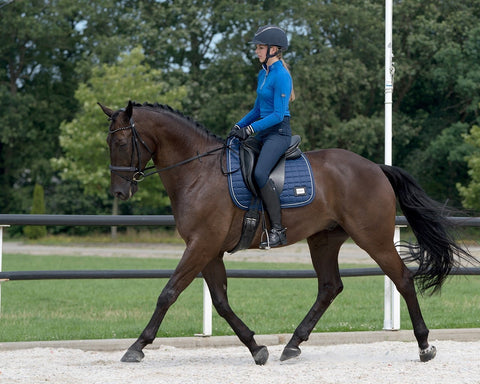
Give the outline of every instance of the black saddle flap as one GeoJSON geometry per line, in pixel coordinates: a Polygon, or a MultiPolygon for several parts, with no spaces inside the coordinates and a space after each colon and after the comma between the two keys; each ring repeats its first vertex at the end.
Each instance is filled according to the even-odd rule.
{"type": "Polygon", "coordinates": [[[240,145],[240,164],[243,178],[246,185],[253,194],[257,197],[257,192],[253,178],[253,170],[255,166],[258,155],[261,149],[261,143],[257,140],[251,137],[243,141],[240,145]]]}

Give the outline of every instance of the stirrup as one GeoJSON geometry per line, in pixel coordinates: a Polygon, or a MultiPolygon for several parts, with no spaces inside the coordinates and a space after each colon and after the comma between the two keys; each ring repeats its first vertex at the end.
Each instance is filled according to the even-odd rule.
{"type": "Polygon", "coordinates": [[[286,233],[286,228],[276,229],[278,228],[272,228],[268,233],[265,229],[266,241],[261,241],[261,242],[258,248],[267,250],[271,248],[280,246],[281,245],[285,245],[287,244],[286,233]]]}

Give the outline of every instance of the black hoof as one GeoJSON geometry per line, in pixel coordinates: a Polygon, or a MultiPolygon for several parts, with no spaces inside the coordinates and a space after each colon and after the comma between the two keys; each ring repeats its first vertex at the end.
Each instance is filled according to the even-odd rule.
{"type": "Polygon", "coordinates": [[[257,351],[252,354],[253,357],[256,364],[259,365],[265,365],[269,357],[269,353],[267,348],[265,346],[261,346],[257,351]]]}
{"type": "Polygon", "coordinates": [[[297,357],[301,354],[301,352],[300,348],[296,347],[285,347],[282,354],[280,358],[280,361],[283,361],[297,357]]]}
{"type": "Polygon", "coordinates": [[[430,346],[423,350],[420,350],[419,354],[421,362],[426,362],[433,359],[436,355],[436,350],[435,346],[431,345],[430,346]]]}
{"type": "Polygon", "coordinates": [[[133,363],[141,362],[144,357],[144,353],[141,351],[134,350],[128,349],[127,351],[121,359],[121,362],[135,362],[133,363]]]}

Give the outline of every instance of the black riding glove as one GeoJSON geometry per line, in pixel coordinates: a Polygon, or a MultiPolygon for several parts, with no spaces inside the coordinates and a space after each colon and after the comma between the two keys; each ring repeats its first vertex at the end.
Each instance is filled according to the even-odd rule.
{"type": "Polygon", "coordinates": [[[237,124],[235,124],[233,128],[231,130],[227,137],[229,138],[233,136],[234,136],[236,131],[240,130],[240,126],[237,124]]]}
{"type": "Polygon", "coordinates": [[[240,140],[244,140],[248,138],[250,135],[254,133],[254,131],[250,124],[249,126],[235,130],[235,126],[232,130],[229,135],[229,137],[234,136],[240,139],[240,140]]]}

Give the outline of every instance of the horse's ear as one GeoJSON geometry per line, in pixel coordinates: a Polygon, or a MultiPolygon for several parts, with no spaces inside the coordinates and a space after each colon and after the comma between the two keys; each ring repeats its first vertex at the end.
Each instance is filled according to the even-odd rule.
{"type": "Polygon", "coordinates": [[[113,114],[113,110],[112,110],[109,108],[105,106],[98,102],[97,103],[105,114],[110,118],[111,118],[113,114]]]}
{"type": "Polygon", "coordinates": [[[128,104],[125,110],[125,112],[130,120],[131,116],[132,118],[133,108],[133,104],[131,100],[129,100],[128,104]]]}

